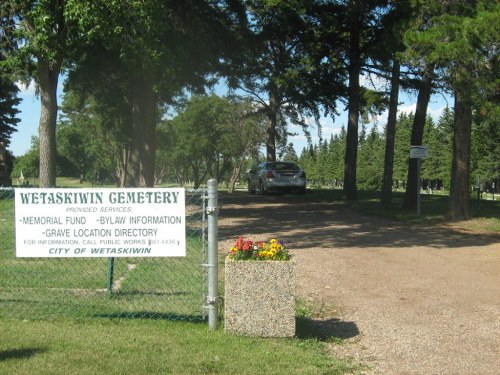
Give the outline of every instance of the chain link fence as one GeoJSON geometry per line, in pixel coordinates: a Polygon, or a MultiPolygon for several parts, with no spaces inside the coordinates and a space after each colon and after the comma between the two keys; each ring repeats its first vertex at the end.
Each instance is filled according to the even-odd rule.
{"type": "Polygon", "coordinates": [[[13,188],[0,188],[0,319],[45,319],[57,316],[65,316],[79,318],[140,318],[180,320],[205,320],[208,276],[207,266],[206,189],[186,191],[186,257],[128,258],[16,258],[15,229],[15,193],[13,188]]]}

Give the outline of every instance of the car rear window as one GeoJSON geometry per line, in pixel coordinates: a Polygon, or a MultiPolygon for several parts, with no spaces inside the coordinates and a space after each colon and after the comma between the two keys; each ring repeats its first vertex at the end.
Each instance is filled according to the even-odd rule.
{"type": "Polygon", "coordinates": [[[277,162],[270,166],[270,167],[278,171],[281,170],[298,170],[299,168],[295,163],[283,162],[277,162]]]}

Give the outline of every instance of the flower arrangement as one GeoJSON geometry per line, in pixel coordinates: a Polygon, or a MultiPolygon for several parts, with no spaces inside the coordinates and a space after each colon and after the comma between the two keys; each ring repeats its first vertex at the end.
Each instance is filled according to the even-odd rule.
{"type": "Polygon", "coordinates": [[[283,241],[272,239],[268,242],[247,240],[244,240],[243,237],[239,237],[234,245],[230,249],[230,251],[227,257],[234,260],[290,260],[291,256],[286,247],[286,245],[283,241]]]}

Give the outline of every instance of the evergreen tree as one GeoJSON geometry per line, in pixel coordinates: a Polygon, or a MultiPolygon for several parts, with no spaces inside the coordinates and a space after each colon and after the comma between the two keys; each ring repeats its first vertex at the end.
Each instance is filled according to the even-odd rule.
{"type": "Polygon", "coordinates": [[[316,20],[318,15],[311,13],[310,6],[312,2],[306,0],[294,1],[277,0],[279,1],[254,0],[246,2],[248,19],[247,30],[243,33],[241,43],[243,47],[230,63],[228,82],[230,87],[241,91],[260,106],[262,112],[267,116],[268,122],[266,138],[266,160],[275,161],[278,155],[277,151],[280,145],[287,147],[287,126],[289,122],[301,126],[308,138],[309,136],[308,125],[311,118],[319,120],[321,105],[335,107],[337,93],[331,90],[338,79],[330,65],[327,70],[317,47],[321,42],[316,35],[321,32],[316,20]],[[320,100],[327,85],[330,90],[328,100],[320,100]],[[325,77],[325,69],[329,74],[329,82],[325,77]]]}
{"type": "Polygon", "coordinates": [[[424,137],[424,143],[429,149],[429,157],[424,159],[422,166],[422,177],[433,181],[430,188],[437,189],[442,188],[449,189],[451,174],[451,157],[452,145],[453,123],[453,111],[446,107],[437,124],[434,124],[430,118],[427,119],[426,130],[424,137]]]}
{"type": "Polygon", "coordinates": [[[289,143],[287,146],[281,159],[285,161],[290,161],[298,163],[299,161],[299,159],[294,148],[293,143],[289,143]]]}
{"type": "Polygon", "coordinates": [[[18,89],[16,85],[6,75],[0,74],[0,141],[3,141],[4,145],[7,149],[10,144],[12,132],[13,133],[17,131],[17,125],[20,120],[18,117],[19,111],[17,107],[20,103],[21,99],[17,97],[18,89]]]}
{"type": "Polygon", "coordinates": [[[349,0],[346,4],[347,15],[346,13],[347,26],[345,30],[348,36],[348,44],[346,50],[346,55],[348,62],[348,67],[347,67],[349,79],[348,92],[348,119],[344,174],[343,194],[346,199],[351,200],[357,199],[357,174],[358,130],[359,114],[361,110],[361,93],[359,79],[362,69],[368,58],[369,45],[376,42],[382,22],[381,12],[382,14],[385,7],[391,7],[390,2],[380,1],[369,1],[349,0]]]}
{"type": "Polygon", "coordinates": [[[382,186],[382,177],[384,148],[384,141],[378,132],[376,127],[372,127],[370,131],[363,141],[360,143],[360,147],[358,159],[359,166],[358,171],[359,171],[358,178],[360,188],[368,190],[380,190],[382,186]]]}
{"type": "Polygon", "coordinates": [[[472,129],[472,138],[471,177],[474,183],[479,179],[484,183],[487,190],[496,192],[500,191],[500,127],[498,123],[500,116],[500,105],[497,103],[490,103],[489,105],[485,105],[482,110],[476,112],[472,129]]]}
{"type": "MultiPolygon", "coordinates": [[[[18,130],[16,128],[20,120],[18,117],[19,111],[17,107],[21,101],[17,96],[19,90],[13,81],[12,70],[5,62],[6,59],[5,54],[12,51],[12,46],[10,42],[14,28],[14,20],[10,17],[4,15],[5,10],[1,10],[0,13],[0,141],[5,149],[9,148],[12,133],[18,130]]],[[[6,152],[7,162],[7,170],[9,174],[12,169],[12,153],[6,152]]],[[[2,6],[8,10],[11,4],[6,4],[2,6]]]]}
{"type": "Polygon", "coordinates": [[[396,135],[395,140],[394,172],[394,182],[398,188],[406,188],[407,175],[408,171],[409,148],[414,118],[413,114],[408,115],[403,113],[398,118],[396,135]]]}

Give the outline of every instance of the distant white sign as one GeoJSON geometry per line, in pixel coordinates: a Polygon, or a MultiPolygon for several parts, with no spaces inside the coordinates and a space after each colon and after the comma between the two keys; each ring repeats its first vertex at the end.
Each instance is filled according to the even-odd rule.
{"type": "Polygon", "coordinates": [[[424,158],[428,157],[428,147],[426,146],[411,146],[410,151],[410,158],[424,158]]]}
{"type": "Polygon", "coordinates": [[[16,251],[16,257],[149,257],[186,256],[185,229],[185,189],[31,189],[15,189],[16,251]]]}

